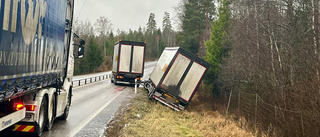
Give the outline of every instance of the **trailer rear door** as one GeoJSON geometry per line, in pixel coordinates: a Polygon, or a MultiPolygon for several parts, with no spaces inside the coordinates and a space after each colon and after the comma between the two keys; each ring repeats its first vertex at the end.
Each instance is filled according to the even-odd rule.
{"type": "Polygon", "coordinates": [[[119,72],[130,72],[130,66],[131,56],[131,52],[132,48],[131,45],[129,45],[121,44],[120,49],[119,64],[119,72]]]}
{"type": "Polygon", "coordinates": [[[132,66],[132,73],[143,73],[144,57],[144,46],[142,46],[134,45],[133,51],[132,66]]]}
{"type": "Polygon", "coordinates": [[[182,83],[180,87],[180,91],[184,91],[180,94],[180,97],[189,102],[192,95],[195,92],[196,88],[200,81],[207,68],[196,62],[193,62],[193,63],[190,69],[182,83]]]}
{"type": "Polygon", "coordinates": [[[161,87],[170,93],[176,96],[181,96],[181,95],[183,91],[180,90],[180,83],[179,83],[182,79],[183,74],[187,71],[187,68],[191,61],[190,59],[185,56],[181,55],[183,54],[178,54],[178,55],[175,59],[172,65],[172,66],[168,72],[167,76],[166,76],[161,85],[161,87]]]}

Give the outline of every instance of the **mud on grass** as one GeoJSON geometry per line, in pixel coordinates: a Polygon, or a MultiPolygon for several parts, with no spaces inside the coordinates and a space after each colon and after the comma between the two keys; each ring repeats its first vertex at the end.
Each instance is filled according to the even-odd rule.
{"type": "Polygon", "coordinates": [[[150,101],[147,97],[147,92],[139,88],[138,94],[129,102],[123,104],[116,113],[115,116],[107,125],[105,136],[118,137],[149,137],[147,136],[160,137],[166,136],[175,137],[186,137],[193,136],[197,137],[218,136],[224,137],[235,136],[253,136],[252,133],[238,127],[235,122],[227,119],[216,111],[212,110],[212,98],[204,92],[199,91],[193,99],[190,105],[185,111],[177,112],[155,101],[150,101]]]}

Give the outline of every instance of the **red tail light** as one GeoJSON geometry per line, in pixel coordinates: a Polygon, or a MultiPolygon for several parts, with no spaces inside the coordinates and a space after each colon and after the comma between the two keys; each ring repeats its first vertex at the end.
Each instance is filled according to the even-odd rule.
{"type": "Polygon", "coordinates": [[[19,110],[23,109],[24,108],[24,104],[22,103],[15,103],[14,108],[14,110],[18,111],[19,110]]]}
{"type": "Polygon", "coordinates": [[[26,107],[26,111],[35,111],[35,105],[25,105],[26,107]]]}

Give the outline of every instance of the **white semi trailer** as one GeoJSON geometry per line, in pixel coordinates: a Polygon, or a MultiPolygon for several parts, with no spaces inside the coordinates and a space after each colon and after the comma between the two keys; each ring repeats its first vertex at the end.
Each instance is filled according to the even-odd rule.
{"type": "Polygon", "coordinates": [[[195,93],[205,73],[209,67],[209,64],[203,60],[188,52],[179,47],[166,47],[160,57],[153,71],[150,76],[149,80],[146,81],[144,87],[149,91],[148,95],[150,99],[154,99],[160,102],[177,111],[183,110],[187,107],[195,93]]]}
{"type": "Polygon", "coordinates": [[[130,84],[134,84],[136,78],[138,82],[141,82],[143,75],[144,71],[145,57],[145,49],[146,43],[144,42],[123,41],[118,41],[120,42],[116,42],[114,48],[114,52],[112,62],[113,62],[112,75],[111,82],[115,84],[117,84],[120,82],[126,82],[130,84]]]}

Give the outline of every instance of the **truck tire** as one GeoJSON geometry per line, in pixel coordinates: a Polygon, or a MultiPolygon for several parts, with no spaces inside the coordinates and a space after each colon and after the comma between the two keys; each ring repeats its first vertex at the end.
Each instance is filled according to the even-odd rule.
{"type": "Polygon", "coordinates": [[[66,120],[68,116],[71,103],[71,94],[73,93],[69,92],[68,97],[68,101],[63,114],[60,118],[60,119],[65,120],[66,120]]]}
{"type": "Polygon", "coordinates": [[[49,112],[47,117],[48,118],[47,123],[45,129],[46,130],[48,131],[51,130],[53,123],[55,119],[56,109],[56,95],[54,94],[51,101],[51,105],[49,107],[48,105],[48,110],[52,111],[51,112],[51,119],[49,119],[49,112]]]}
{"type": "Polygon", "coordinates": [[[114,80],[114,84],[117,85],[118,85],[117,80],[115,76],[113,76],[114,80]]]}
{"type": "Polygon", "coordinates": [[[150,82],[146,81],[144,84],[144,89],[148,90],[148,89],[150,86],[150,82]]]}
{"type": "Polygon", "coordinates": [[[111,79],[111,83],[114,83],[114,75],[112,75],[111,79]]]}
{"type": "Polygon", "coordinates": [[[40,105],[39,116],[38,115],[37,128],[36,135],[40,137],[42,135],[47,119],[48,110],[47,105],[48,107],[47,103],[47,99],[46,96],[44,96],[40,105]]]}

